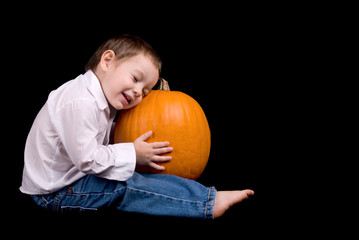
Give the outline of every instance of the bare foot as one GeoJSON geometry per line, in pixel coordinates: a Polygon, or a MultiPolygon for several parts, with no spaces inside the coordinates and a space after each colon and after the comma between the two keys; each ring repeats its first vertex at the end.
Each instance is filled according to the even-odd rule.
{"type": "Polygon", "coordinates": [[[213,209],[213,214],[214,218],[217,218],[221,216],[232,206],[242,201],[252,195],[254,195],[254,191],[253,191],[249,189],[244,189],[246,190],[238,191],[218,191],[215,198],[214,208],[213,209]]]}

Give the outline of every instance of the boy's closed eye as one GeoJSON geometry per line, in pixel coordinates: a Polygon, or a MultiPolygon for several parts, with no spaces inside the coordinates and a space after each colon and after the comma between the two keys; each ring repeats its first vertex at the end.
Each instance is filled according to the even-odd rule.
{"type": "MultiPolygon", "coordinates": [[[[135,84],[139,82],[140,81],[137,77],[133,76],[133,81],[135,84]]],[[[142,91],[142,95],[144,98],[145,94],[144,91],[142,91]]]]}
{"type": "MultiPolygon", "coordinates": [[[[148,95],[151,90],[152,89],[148,89],[144,88],[142,91],[142,97],[144,97],[148,95]]],[[[140,79],[136,78],[138,77],[133,76],[133,82],[136,83],[140,82],[140,79]]]]}

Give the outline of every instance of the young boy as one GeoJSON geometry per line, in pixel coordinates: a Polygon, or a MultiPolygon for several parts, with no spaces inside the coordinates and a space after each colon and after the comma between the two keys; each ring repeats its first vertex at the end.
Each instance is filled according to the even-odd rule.
{"type": "Polygon", "coordinates": [[[158,81],[161,69],[161,60],[148,43],[138,37],[127,35],[122,35],[110,39],[101,46],[90,59],[86,67],[86,73],[64,84],[50,93],[47,101],[38,114],[29,133],[26,143],[22,184],[20,188],[21,192],[31,195],[37,204],[48,209],[56,211],[75,210],[95,210],[106,207],[113,207],[122,211],[135,212],[147,214],[201,218],[215,218],[221,216],[232,205],[238,203],[254,194],[253,190],[233,191],[218,191],[213,187],[208,188],[195,181],[185,179],[175,176],[160,174],[142,174],[135,172],[135,165],[147,165],[158,170],[165,170],[158,163],[170,161],[171,157],[161,155],[173,151],[169,142],[146,143],[146,140],[152,135],[151,131],[139,136],[133,143],[109,144],[113,121],[117,110],[133,108],[148,94],[158,81]]]}

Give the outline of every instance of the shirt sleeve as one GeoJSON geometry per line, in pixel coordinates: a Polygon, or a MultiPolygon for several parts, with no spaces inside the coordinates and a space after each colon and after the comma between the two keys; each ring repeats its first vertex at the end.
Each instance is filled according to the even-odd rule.
{"type": "Polygon", "coordinates": [[[113,180],[124,181],[130,178],[133,174],[136,162],[136,157],[133,143],[125,143],[109,145],[102,145],[103,139],[106,135],[108,123],[101,121],[99,117],[100,111],[97,107],[95,102],[87,100],[80,99],[67,104],[54,114],[53,122],[59,136],[59,144],[62,144],[65,151],[69,158],[78,169],[86,174],[94,174],[101,177],[113,180]]]}

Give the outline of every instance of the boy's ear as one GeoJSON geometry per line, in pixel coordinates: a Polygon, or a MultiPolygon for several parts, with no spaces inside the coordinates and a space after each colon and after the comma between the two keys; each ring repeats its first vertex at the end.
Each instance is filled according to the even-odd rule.
{"type": "Polygon", "coordinates": [[[113,50],[107,50],[102,54],[101,58],[100,63],[99,62],[101,68],[103,71],[107,71],[107,70],[110,66],[112,62],[113,62],[115,58],[115,54],[113,50]]]}

